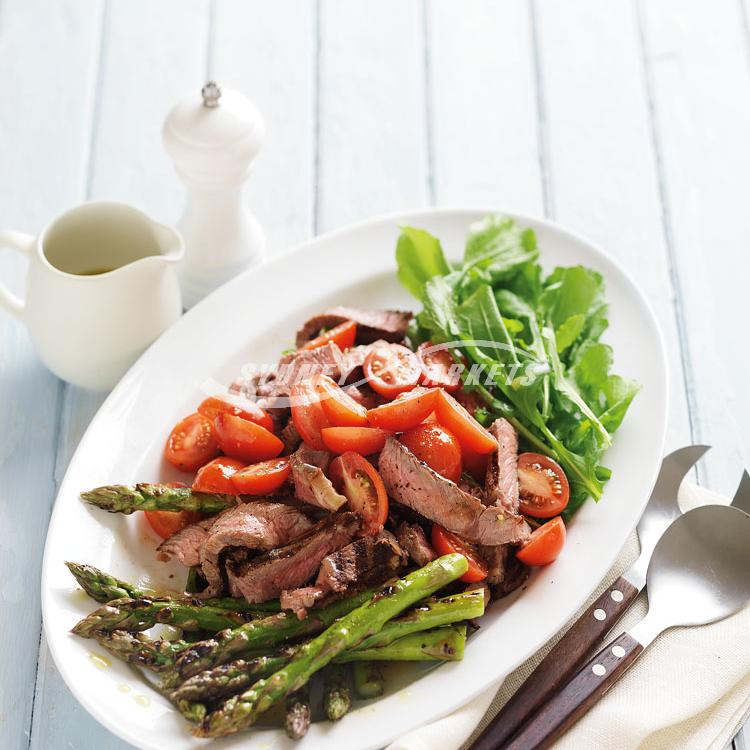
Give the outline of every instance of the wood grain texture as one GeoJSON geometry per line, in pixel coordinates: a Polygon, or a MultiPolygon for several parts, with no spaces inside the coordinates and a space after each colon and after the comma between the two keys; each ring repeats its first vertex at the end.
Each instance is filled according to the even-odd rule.
{"type": "Polygon", "coordinates": [[[750,244],[750,226],[747,221],[747,176],[750,171],[750,96],[750,71],[746,32],[739,2],[723,0],[708,4],[692,1],[678,5],[660,0],[639,5],[643,38],[645,63],[651,90],[655,136],[662,172],[665,223],[681,318],[683,344],[689,364],[688,386],[696,441],[713,445],[700,480],[715,490],[731,493],[739,480],[741,468],[750,451],[750,399],[747,394],[746,374],[750,369],[750,350],[738,340],[743,330],[734,323],[746,316],[741,300],[746,299],[747,249],[750,244]]]}
{"type": "Polygon", "coordinates": [[[542,182],[539,148],[537,94],[529,4],[518,0],[504,3],[481,0],[458,4],[449,0],[432,0],[425,5],[427,14],[429,131],[432,152],[434,201],[438,204],[494,206],[539,215],[543,213],[542,182]]]}
{"type": "Polygon", "coordinates": [[[422,206],[428,202],[428,183],[424,88],[424,46],[422,6],[417,0],[385,0],[365,7],[363,3],[322,0],[320,4],[319,33],[318,159],[316,231],[321,232],[381,213],[422,206]]]}
{"type": "MultiPolygon", "coordinates": [[[[4,144],[0,174],[0,225],[36,232],[57,213],[83,198],[89,138],[88,122],[92,106],[101,11],[100,2],[63,2],[52,5],[34,0],[5,0],[0,7],[0,70],[12,73],[11,88],[17,93],[0,108],[0,141],[4,144]],[[56,130],[54,139],[46,135],[52,122],[56,130]]],[[[53,477],[62,385],[37,359],[22,324],[0,313],[0,333],[0,526],[6,531],[0,544],[0,564],[4,583],[0,599],[0,630],[5,648],[0,664],[0,747],[10,750],[28,747],[41,621],[38,591],[44,539],[55,488],[53,477]]],[[[26,261],[18,255],[0,252],[0,278],[20,292],[26,275],[26,261]]]]}
{"type": "Polygon", "coordinates": [[[604,5],[593,0],[575,0],[566,4],[540,3],[536,14],[543,80],[550,180],[555,219],[589,236],[625,265],[644,291],[654,309],[665,336],[671,373],[670,418],[667,451],[690,443],[691,432],[673,289],[663,227],[656,156],[650,134],[649,101],[642,68],[637,20],[632,3],[620,0],[604,5]]]}
{"type": "Polygon", "coordinates": [[[284,0],[269,3],[262,0],[217,0],[215,17],[212,70],[220,84],[237,88],[252,98],[261,110],[266,124],[266,138],[249,180],[246,199],[265,229],[271,258],[310,237],[313,233],[316,134],[315,115],[316,56],[317,52],[315,4],[284,0]]]}

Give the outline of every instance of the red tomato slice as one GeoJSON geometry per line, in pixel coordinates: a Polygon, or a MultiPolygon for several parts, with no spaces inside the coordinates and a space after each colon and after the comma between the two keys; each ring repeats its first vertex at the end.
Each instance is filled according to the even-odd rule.
{"type": "Polygon", "coordinates": [[[378,428],[360,427],[328,427],[321,430],[324,445],[331,451],[339,454],[352,451],[365,456],[380,452],[383,448],[387,437],[389,433],[378,428]]]}
{"type": "Polygon", "coordinates": [[[291,474],[291,468],[288,458],[282,457],[251,465],[235,473],[231,479],[234,486],[234,491],[243,494],[259,496],[269,494],[281,487],[291,474]]]}
{"type": "Polygon", "coordinates": [[[369,535],[379,532],[388,518],[388,496],[381,477],[372,465],[362,455],[349,451],[331,461],[329,473],[331,480],[338,491],[347,498],[350,509],[363,517],[362,535],[369,535]]]}
{"type": "Polygon", "coordinates": [[[283,442],[271,432],[265,428],[255,423],[223,412],[215,418],[214,425],[222,451],[228,455],[249,462],[255,462],[269,459],[278,456],[284,448],[283,442]]]}
{"type": "Polygon", "coordinates": [[[456,439],[450,432],[440,425],[434,422],[426,422],[403,433],[399,439],[416,457],[423,461],[440,475],[456,483],[460,480],[462,469],[462,458],[460,446],[456,439]]]}
{"type": "Polygon", "coordinates": [[[155,511],[144,511],[144,514],[149,524],[155,533],[163,539],[167,539],[187,526],[205,517],[201,514],[196,512],[182,511],[155,511]]]}
{"type": "Polygon", "coordinates": [[[448,350],[424,341],[418,348],[416,354],[422,369],[422,384],[429,387],[441,387],[452,393],[457,391],[461,386],[460,369],[448,350]]]}
{"type": "Polygon", "coordinates": [[[561,518],[557,517],[542,525],[532,533],[528,542],[516,553],[516,557],[526,565],[535,566],[547,565],[556,559],[564,546],[566,538],[566,528],[561,518]]]}
{"type": "Polygon", "coordinates": [[[198,412],[212,421],[221,413],[227,413],[259,424],[270,431],[274,431],[274,423],[270,416],[256,403],[248,399],[241,399],[227,394],[220,397],[208,397],[198,406],[198,412]]]}
{"type": "Polygon", "coordinates": [[[322,375],[316,379],[316,387],[319,394],[324,413],[332,425],[338,427],[364,427],[368,426],[367,411],[362,405],[358,403],[328,376],[322,375]]]}
{"type": "Polygon", "coordinates": [[[220,456],[202,467],[198,472],[192,484],[192,489],[199,492],[237,494],[231,480],[232,475],[247,464],[243,460],[226,456],[220,456]]]}
{"type": "Polygon", "coordinates": [[[391,402],[367,411],[368,419],[371,425],[385,430],[397,432],[407,430],[415,427],[428,418],[434,409],[438,399],[439,389],[421,389],[401,395],[391,402]]]}
{"type": "Polygon", "coordinates": [[[324,410],[314,379],[307,379],[295,384],[291,389],[291,410],[292,420],[297,431],[305,443],[317,450],[326,450],[320,433],[323,428],[332,426],[324,410]]]}
{"type": "Polygon", "coordinates": [[[565,508],[569,501],[570,492],[568,480],[562,468],[552,459],[542,454],[536,453],[521,453],[518,458],[518,477],[519,483],[520,509],[523,514],[540,518],[550,518],[560,514],[565,508]]]}
{"type": "Polygon", "coordinates": [[[353,321],[348,320],[334,327],[308,342],[301,348],[308,350],[318,348],[332,342],[337,344],[343,351],[353,346],[355,342],[357,330],[357,324],[353,321]]]}
{"type": "Polygon", "coordinates": [[[176,467],[184,471],[194,471],[218,455],[220,451],[219,444],[211,421],[202,415],[194,413],[181,420],[172,430],[167,440],[165,448],[165,458],[176,467]]]}
{"type": "Polygon", "coordinates": [[[488,574],[487,564],[475,550],[466,542],[456,535],[437,524],[433,524],[431,534],[431,543],[437,554],[441,556],[454,553],[462,554],[468,561],[468,570],[459,580],[470,583],[484,580],[488,574]]]}
{"type": "Polygon", "coordinates": [[[463,445],[462,453],[463,470],[470,474],[476,481],[483,485],[485,484],[489,455],[491,454],[479,454],[463,445]]]}
{"type": "Polygon", "coordinates": [[[365,375],[370,386],[378,393],[388,399],[393,399],[400,394],[413,389],[418,383],[423,371],[415,354],[404,346],[396,344],[382,344],[372,349],[366,356],[363,367],[365,375]]]}
{"type": "Polygon", "coordinates": [[[438,421],[456,436],[462,447],[466,447],[481,455],[497,450],[497,442],[479,423],[470,413],[449,394],[439,388],[435,409],[438,421]]]}

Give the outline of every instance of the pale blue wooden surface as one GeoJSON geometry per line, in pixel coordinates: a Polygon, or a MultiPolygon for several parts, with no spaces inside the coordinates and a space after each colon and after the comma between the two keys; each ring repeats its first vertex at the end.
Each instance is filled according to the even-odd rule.
{"type": "MultiPolygon", "coordinates": [[[[199,88],[208,74],[250,93],[265,114],[269,135],[247,192],[276,253],[317,233],[376,213],[435,203],[497,205],[554,218],[602,243],[636,277],[654,304],[666,336],[673,377],[669,448],[693,440],[716,444],[698,479],[719,491],[731,492],[750,450],[746,289],[750,224],[747,219],[750,166],[750,42],[747,5],[733,0],[566,2],[411,0],[322,0],[318,2],[245,0],[59,0],[0,0],[0,64],[4,84],[0,107],[0,227],[35,232],[59,211],[89,197],[127,200],[166,222],[177,219],[182,192],[160,145],[160,124],[171,103],[187,90],[199,88]]],[[[22,326],[0,312],[0,587],[0,748],[112,750],[126,747],[88,716],[61,681],[42,638],[38,592],[42,547],[55,491],[80,437],[103,397],[58,382],[37,360],[22,326]]],[[[23,288],[24,260],[0,250],[0,279],[19,291],[23,288]]]]}

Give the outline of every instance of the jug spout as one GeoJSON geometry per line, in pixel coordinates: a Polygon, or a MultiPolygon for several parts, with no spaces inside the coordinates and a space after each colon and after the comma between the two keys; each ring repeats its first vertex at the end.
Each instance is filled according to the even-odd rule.
{"type": "Polygon", "coordinates": [[[179,232],[172,227],[156,223],[154,223],[153,228],[157,238],[161,258],[170,263],[177,263],[183,259],[185,251],[183,238],[179,232]]]}

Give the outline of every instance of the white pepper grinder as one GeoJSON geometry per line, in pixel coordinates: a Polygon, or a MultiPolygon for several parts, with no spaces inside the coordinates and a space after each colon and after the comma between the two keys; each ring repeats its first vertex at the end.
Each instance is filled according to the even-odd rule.
{"type": "Polygon", "coordinates": [[[239,91],[221,88],[210,80],[201,90],[201,97],[189,96],[178,102],[168,115],[163,125],[163,143],[175,165],[178,174],[187,187],[187,202],[178,226],[185,243],[185,257],[178,270],[184,304],[188,309],[213,290],[250,266],[261,263],[265,257],[265,237],[259,222],[243,203],[243,190],[252,162],[260,150],[264,134],[263,118],[256,106],[239,91]]]}

